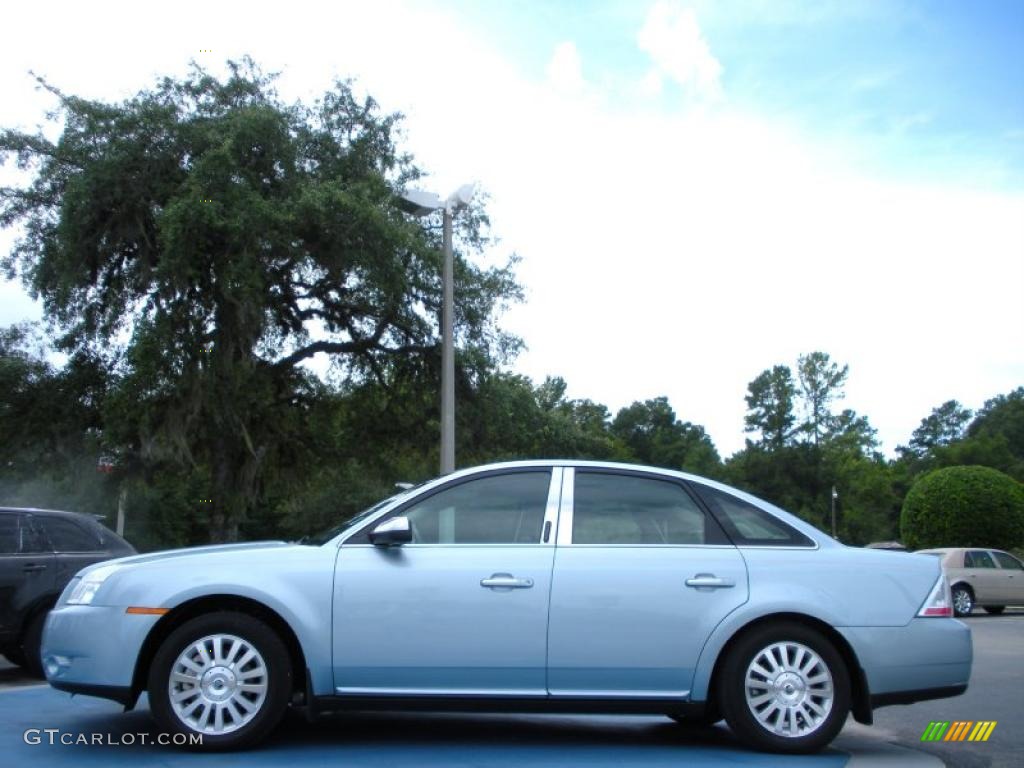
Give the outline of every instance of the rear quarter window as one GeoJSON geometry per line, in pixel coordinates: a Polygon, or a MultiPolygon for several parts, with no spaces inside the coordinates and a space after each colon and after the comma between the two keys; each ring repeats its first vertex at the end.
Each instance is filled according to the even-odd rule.
{"type": "Polygon", "coordinates": [[[815,542],[807,536],[763,509],[733,495],[708,486],[695,483],[691,486],[709,508],[716,519],[722,526],[735,545],[749,546],[815,547],[815,542]]]}

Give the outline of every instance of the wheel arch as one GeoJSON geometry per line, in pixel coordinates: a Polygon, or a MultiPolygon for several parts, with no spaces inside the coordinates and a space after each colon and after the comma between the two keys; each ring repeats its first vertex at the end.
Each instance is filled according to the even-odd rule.
{"type": "Polygon", "coordinates": [[[976,593],[973,587],[970,583],[966,581],[961,579],[951,583],[950,588],[951,591],[959,587],[963,587],[971,594],[972,598],[976,603],[976,593]]]}
{"type": "Polygon", "coordinates": [[[139,651],[132,678],[130,709],[139,695],[145,688],[151,662],[164,639],[175,629],[190,620],[202,615],[219,611],[235,611],[249,615],[264,622],[276,632],[285,644],[292,667],[293,693],[304,693],[306,689],[306,658],[295,631],[279,613],[269,606],[253,598],[231,594],[214,594],[194,598],[180,604],[161,617],[149,631],[139,651]]]}
{"type": "Polygon", "coordinates": [[[735,630],[721,648],[716,656],[709,680],[706,705],[712,707],[719,706],[716,700],[720,675],[726,658],[740,638],[757,628],[770,624],[781,622],[791,622],[803,625],[820,633],[833,644],[845,663],[849,674],[851,685],[851,711],[856,721],[863,724],[871,724],[873,719],[869,688],[866,676],[853,649],[845,637],[826,622],[810,615],[793,612],[779,612],[760,616],[747,622],[735,630]]]}

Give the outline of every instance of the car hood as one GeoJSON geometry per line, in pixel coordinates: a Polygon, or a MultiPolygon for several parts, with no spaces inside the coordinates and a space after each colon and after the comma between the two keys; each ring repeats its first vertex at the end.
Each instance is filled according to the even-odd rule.
{"type": "Polygon", "coordinates": [[[229,557],[262,550],[291,549],[302,546],[282,541],[265,541],[244,543],[203,546],[161,551],[139,555],[135,555],[109,560],[87,567],[80,572],[78,576],[85,576],[91,571],[112,566],[123,567],[136,567],[185,559],[229,557]]]}

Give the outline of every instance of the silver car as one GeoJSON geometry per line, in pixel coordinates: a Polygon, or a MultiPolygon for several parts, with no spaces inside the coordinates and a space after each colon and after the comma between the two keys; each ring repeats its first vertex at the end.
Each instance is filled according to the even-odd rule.
{"type": "Polygon", "coordinates": [[[963,616],[970,614],[974,607],[981,607],[990,614],[1001,614],[1007,605],[1024,605],[1024,563],[1013,555],[1001,550],[977,548],[933,548],[919,551],[921,554],[939,555],[951,587],[956,615],[963,616]]]}
{"type": "Polygon", "coordinates": [[[151,711],[165,732],[202,739],[204,748],[244,747],[271,732],[288,707],[302,707],[310,717],[324,711],[419,708],[510,711],[659,713],[683,720],[726,721],[745,742],[760,749],[801,753],[825,747],[852,716],[870,724],[874,707],[959,695],[968,686],[972,657],[970,628],[953,617],[950,590],[936,557],[848,548],[790,513],[736,489],[694,475],[648,467],[577,461],[531,461],[466,469],[403,492],[305,543],[240,544],[142,555],[86,568],[72,581],[49,616],[43,642],[46,675],[55,689],[112,698],[130,708],[145,690],[151,711]]]}

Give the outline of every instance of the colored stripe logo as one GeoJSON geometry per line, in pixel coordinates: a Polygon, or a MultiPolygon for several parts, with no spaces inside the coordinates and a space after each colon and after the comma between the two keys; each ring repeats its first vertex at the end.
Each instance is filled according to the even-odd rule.
{"type": "Polygon", "coordinates": [[[971,741],[980,742],[988,740],[995,728],[997,721],[931,721],[920,738],[922,742],[951,741],[971,741]]]}

